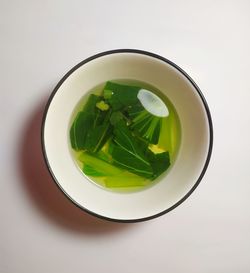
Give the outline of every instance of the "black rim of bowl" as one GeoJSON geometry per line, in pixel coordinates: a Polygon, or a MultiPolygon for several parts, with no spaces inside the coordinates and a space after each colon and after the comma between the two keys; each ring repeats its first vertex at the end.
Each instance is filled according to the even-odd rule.
{"type": "Polygon", "coordinates": [[[213,129],[212,120],[209,108],[204,96],[201,91],[197,85],[189,75],[182,69],[177,65],[171,61],[157,54],[142,50],[134,49],[116,49],[114,50],[106,51],[94,55],[82,61],[75,66],[68,72],[66,73],[56,86],[52,92],[45,107],[42,122],[41,136],[42,148],[43,155],[48,169],[55,183],[68,199],[75,205],[79,208],[90,214],[99,218],[115,222],[129,223],[145,221],[153,219],[163,215],[173,210],[187,199],[193,192],[197,187],[201,181],[206,171],[211,157],[213,142],[213,129]],[[144,55],[152,57],[160,60],[172,66],[179,71],[182,75],[186,77],[193,86],[200,97],[203,103],[204,108],[205,108],[209,126],[209,147],[205,163],[199,176],[197,180],[189,192],[177,202],[172,206],[165,210],[159,213],[147,217],[132,219],[121,219],[111,218],[101,215],[89,210],[78,203],[62,188],[53,171],[49,163],[46,152],[44,137],[44,132],[45,126],[48,110],[53,99],[60,87],[67,78],[76,70],[83,65],[93,60],[106,55],[116,54],[119,53],[131,53],[144,55]]]}

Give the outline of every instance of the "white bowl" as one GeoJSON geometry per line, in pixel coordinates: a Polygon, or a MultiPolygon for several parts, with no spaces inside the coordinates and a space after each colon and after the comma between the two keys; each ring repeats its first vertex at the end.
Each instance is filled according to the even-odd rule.
{"type": "Polygon", "coordinates": [[[194,190],[200,182],[207,168],[211,154],[213,137],[211,116],[206,102],[200,90],[191,78],[180,68],[170,61],[158,55],[144,51],[128,49],[121,49],[101,53],[84,60],[69,71],[56,86],[48,102],[44,116],[42,130],[42,143],[44,155],[48,168],[57,185],[72,202],[80,208],[94,215],[105,219],[124,222],[133,222],[151,219],[168,212],[183,202],[194,190]],[[95,86],[114,79],[130,79],[148,83],[160,90],[167,96],[176,108],[181,124],[181,143],[177,158],[168,174],[153,186],[140,191],[128,193],[122,193],[105,190],[91,182],[79,171],[71,155],[69,141],[69,128],[73,110],[84,95],[95,86]]]}

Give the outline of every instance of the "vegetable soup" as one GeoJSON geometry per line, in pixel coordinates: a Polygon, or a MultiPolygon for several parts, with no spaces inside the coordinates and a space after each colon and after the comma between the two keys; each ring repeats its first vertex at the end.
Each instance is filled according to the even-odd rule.
{"type": "Polygon", "coordinates": [[[181,137],[180,122],[176,111],[173,105],[168,98],[155,88],[145,83],[130,80],[122,81],[109,81],[104,84],[93,89],[85,95],[77,106],[73,114],[69,134],[71,150],[74,159],[81,172],[93,182],[107,189],[122,191],[132,191],[144,188],[153,184],[157,178],[167,173],[167,171],[173,163],[177,155],[181,137]]]}

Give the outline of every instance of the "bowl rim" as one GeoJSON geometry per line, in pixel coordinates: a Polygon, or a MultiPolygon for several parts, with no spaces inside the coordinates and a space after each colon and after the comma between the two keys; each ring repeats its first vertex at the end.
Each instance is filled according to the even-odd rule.
{"type": "Polygon", "coordinates": [[[93,216],[97,217],[101,219],[110,221],[114,222],[127,223],[134,223],[138,222],[147,221],[156,218],[165,214],[171,211],[177,207],[185,201],[194,191],[200,183],[208,167],[211,158],[213,145],[213,126],[211,114],[206,100],[203,94],[200,89],[191,77],[181,68],[173,62],[166,58],[154,53],[148,51],[137,49],[131,49],[126,48],[122,49],[115,49],[102,52],[96,54],[91,56],[80,62],[68,71],[61,79],[57,84],[50,95],[44,109],[42,120],[41,129],[41,140],[42,152],[46,165],[53,180],[57,186],[66,197],[77,207],[93,216]],[[159,213],[146,217],[139,218],[133,219],[121,219],[111,218],[97,213],[86,208],[77,202],[65,191],[57,180],[50,165],[46,152],[44,134],[45,127],[46,121],[47,116],[50,105],[55,95],[62,85],[72,73],[74,73],[78,68],[91,61],[100,57],[119,53],[128,53],[139,54],[155,58],[164,62],[178,70],[191,84],[194,88],[201,99],[202,102],[205,109],[209,127],[209,143],[208,150],[205,162],[200,174],[198,178],[191,189],[178,201],[175,204],[159,213]]]}

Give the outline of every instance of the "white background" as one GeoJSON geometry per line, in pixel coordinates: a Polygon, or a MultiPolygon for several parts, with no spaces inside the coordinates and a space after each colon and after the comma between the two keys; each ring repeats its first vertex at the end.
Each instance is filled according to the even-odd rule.
{"type": "Polygon", "coordinates": [[[55,273],[78,272],[95,273],[99,272],[118,273],[184,273],[250,273],[250,108],[250,1],[237,0],[233,1],[188,1],[152,0],[100,1],[94,0],[64,1],[60,0],[26,1],[0,0],[0,7],[0,123],[0,169],[0,273],[55,273]],[[209,104],[214,124],[214,146],[212,158],[207,173],[199,186],[189,199],[171,213],[151,221],[137,224],[121,224],[106,222],[88,215],[72,205],[55,186],[46,169],[41,155],[40,140],[40,128],[42,112],[46,101],[54,86],[69,69],[85,58],[99,52],[116,48],[136,48],[155,52],[168,58],[183,68],[196,82],[203,92],[209,104]]]}

